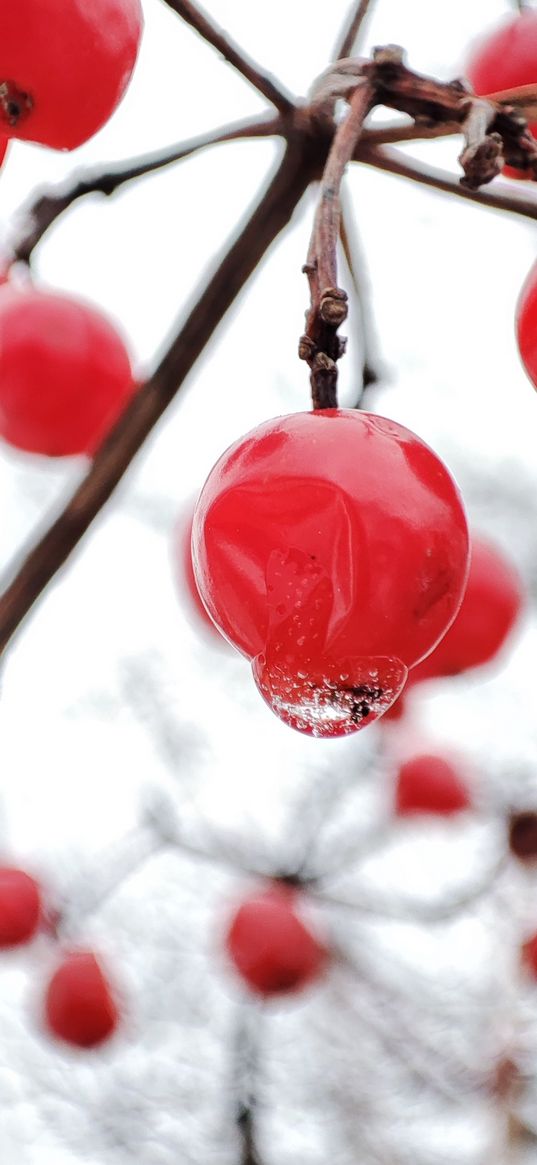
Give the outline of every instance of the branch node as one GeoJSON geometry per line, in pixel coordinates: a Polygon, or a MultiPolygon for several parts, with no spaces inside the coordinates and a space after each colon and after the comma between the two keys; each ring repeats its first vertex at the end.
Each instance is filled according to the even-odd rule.
{"type": "Polygon", "coordinates": [[[344,322],[347,317],[348,311],[348,298],[347,294],[344,290],[337,288],[328,288],[322,293],[319,306],[319,312],[322,319],[325,323],[336,329],[344,322]]]}

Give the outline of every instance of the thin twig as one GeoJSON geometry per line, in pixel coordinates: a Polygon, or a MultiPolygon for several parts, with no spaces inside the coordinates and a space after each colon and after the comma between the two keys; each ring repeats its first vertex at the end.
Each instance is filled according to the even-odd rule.
{"type": "Polygon", "coordinates": [[[260,1017],[258,1008],[253,1004],[248,1008],[242,1008],[238,1021],[234,1044],[234,1061],[233,1069],[235,1090],[238,1103],[236,1121],[241,1143],[240,1165],[261,1165],[261,1159],[257,1151],[255,1133],[255,1114],[258,1101],[257,1094],[260,1061],[259,1040],[259,1023],[260,1017]]]}
{"type": "Polygon", "coordinates": [[[295,107],[295,103],[291,95],[273,77],[266,73],[233,42],[225,32],[211,21],[207,14],[189,0],[165,0],[166,4],[193,28],[227,60],[255,89],[266,97],[281,113],[291,113],[295,107]]]}
{"type": "Polygon", "coordinates": [[[109,197],[124,184],[180,161],[205,148],[227,142],[285,134],[285,121],[280,115],[269,119],[242,121],[157,152],[139,157],[105,171],[89,170],[73,175],[60,187],[38,194],[27,209],[21,211],[23,224],[21,232],[12,249],[12,260],[21,260],[29,263],[34,250],[49,228],[75,201],[89,194],[99,193],[109,197]]]}
{"type": "Polygon", "coordinates": [[[12,567],[14,576],[0,596],[0,654],[4,650],[34,604],[63,565],[113,492],[147,437],[177,393],[228,309],[275,238],[286,225],[309,183],[319,175],[319,147],[298,135],[289,145],[277,170],[256,208],[192,309],[185,324],[180,328],[156,371],[133,399],[96,454],[88,473],[64,509],[18,567],[12,567]]]}
{"type": "Polygon", "coordinates": [[[335,407],[337,403],[337,361],[345,349],[337,334],[338,328],[347,316],[347,294],[337,286],[337,248],[340,220],[340,187],[346,167],[356,148],[365,117],[375,96],[375,86],[370,82],[365,80],[357,85],[350,101],[348,113],[335,134],[321,182],[320,193],[305,270],[309,280],[311,304],[306,323],[306,332],[299,349],[300,354],[310,367],[313,408],[335,407]]]}
{"type": "Polygon", "coordinates": [[[350,12],[345,26],[335,47],[333,59],[338,60],[352,55],[357,43],[358,36],[371,4],[372,0],[357,0],[350,12]]]}
{"type": "Polygon", "coordinates": [[[370,150],[362,149],[358,156],[360,161],[383,171],[397,175],[483,206],[510,212],[531,219],[537,219],[537,196],[512,191],[505,185],[505,193],[498,187],[494,190],[472,190],[460,185],[460,180],[447,172],[424,166],[419,162],[404,155],[395,150],[374,148],[370,150]]]}

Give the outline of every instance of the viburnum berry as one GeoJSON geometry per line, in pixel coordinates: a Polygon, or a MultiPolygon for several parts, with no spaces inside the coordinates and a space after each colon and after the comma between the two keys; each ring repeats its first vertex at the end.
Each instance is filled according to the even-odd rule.
{"type": "Polygon", "coordinates": [[[110,986],[95,954],[91,951],[81,950],[67,953],[55,971],[48,985],[45,1000],[45,1018],[48,1029],[54,1036],[76,1046],[88,1048],[101,1044],[113,1034],[119,1024],[119,1010],[110,986]]]}
{"type": "Polygon", "coordinates": [[[533,979],[537,979],[537,933],[528,939],[523,945],[521,951],[521,957],[522,965],[533,979]]]}
{"type": "Polygon", "coordinates": [[[73,0],[17,0],[14,4],[3,3],[0,10],[0,130],[3,135],[38,142],[59,149],[73,149],[89,139],[109,118],[118,104],[129,81],[137,56],[143,23],[140,0],[93,0],[89,3],[73,0]]]}
{"type": "Polygon", "coordinates": [[[245,900],[237,909],[230,923],[226,938],[227,951],[237,971],[252,990],[265,996],[273,996],[298,991],[320,976],[327,962],[327,952],[324,946],[299,917],[295,910],[296,893],[292,888],[276,884],[267,890],[245,900]]]}
{"type": "Polygon", "coordinates": [[[470,794],[462,776],[455,765],[440,755],[432,754],[419,754],[410,758],[400,765],[397,775],[395,794],[395,809],[398,816],[408,816],[418,814],[430,814],[448,816],[469,808],[471,804],[470,794]]]}
{"type": "Polygon", "coordinates": [[[481,537],[472,539],[470,567],[466,589],[459,612],[446,634],[432,653],[413,669],[409,677],[410,684],[433,677],[452,676],[490,662],[497,656],[522,611],[523,603],[523,591],[520,578],[514,567],[497,547],[481,537]]]}
{"type": "MultiPolygon", "coordinates": [[[[506,20],[490,31],[475,45],[465,67],[465,73],[476,94],[482,96],[537,83],[537,10],[527,9],[506,20]]],[[[502,172],[511,178],[526,179],[530,176],[526,171],[505,165],[502,172]]],[[[537,124],[530,124],[529,129],[533,137],[537,137],[537,124]]]]}
{"type": "Polygon", "coordinates": [[[200,495],[193,523],[192,545],[195,576],[202,599],[223,634],[252,661],[254,677],[263,697],[282,720],[306,734],[329,737],[352,733],[387,709],[403,688],[410,667],[432,650],[458,611],[465,585],[468,559],[468,531],[459,492],[442,461],[417,436],[391,420],[355,410],[332,409],[286,416],[267,421],[230,448],[214,467],[200,495]]]}
{"type": "Polygon", "coordinates": [[[15,867],[0,866],[0,948],[7,948],[28,942],[34,935],[39,925],[41,916],[41,896],[39,887],[35,879],[22,870],[15,867]]]}
{"type": "Polygon", "coordinates": [[[520,293],[516,311],[516,331],[520,355],[527,373],[535,388],[537,388],[537,264],[535,264],[530,271],[520,293]]]}
{"type": "Polygon", "coordinates": [[[14,288],[7,286],[0,291],[0,435],[11,444],[25,451],[56,456],[93,453],[101,440],[118,417],[137,388],[124,342],[111,322],[92,306],[66,295],[30,288],[14,288]]]}

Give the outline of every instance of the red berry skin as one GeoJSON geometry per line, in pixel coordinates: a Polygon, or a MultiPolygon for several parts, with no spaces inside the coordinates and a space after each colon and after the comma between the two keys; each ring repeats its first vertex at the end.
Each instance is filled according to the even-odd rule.
{"type": "Polygon", "coordinates": [[[12,947],[28,942],[35,935],[41,919],[41,897],[38,885],[32,877],[20,869],[4,866],[0,868],[0,949],[12,947]]]}
{"type": "Polygon", "coordinates": [[[516,312],[516,333],[520,355],[526,371],[534,387],[537,388],[537,264],[535,264],[530,271],[525,281],[519,296],[516,312]]]}
{"type": "Polygon", "coordinates": [[[472,668],[486,664],[496,657],[521,613],[523,605],[523,594],[521,581],[516,571],[500,550],[481,537],[472,540],[471,558],[467,587],[458,615],[436,649],[410,673],[409,684],[434,677],[453,676],[472,668]]]}
{"type": "Polygon", "coordinates": [[[123,341],[112,324],[93,307],[68,296],[32,288],[24,289],[5,287],[0,293],[0,435],[15,447],[29,452],[57,456],[93,453],[138,387],[133,377],[129,357],[123,341]]]}
{"type": "Polygon", "coordinates": [[[226,939],[227,951],[238,973],[253,991],[267,997],[298,992],[320,976],[326,965],[327,951],[296,914],[294,908],[295,893],[285,886],[275,887],[247,900],[240,905],[231,922],[226,939]]]}
{"type": "Polygon", "coordinates": [[[0,82],[8,85],[8,95],[0,108],[0,131],[7,136],[41,143],[57,149],[73,149],[94,135],[109,118],[119,102],[130,78],[136,60],[143,24],[140,0],[43,0],[18,0],[12,4],[3,4],[0,13],[0,82]]]}
{"type": "MultiPolygon", "coordinates": [[[[537,11],[529,8],[499,25],[477,42],[465,68],[465,73],[476,94],[482,96],[537,83],[537,11]]],[[[526,179],[530,176],[528,172],[505,165],[502,173],[510,178],[526,179]]],[[[533,137],[537,137],[537,123],[528,126],[533,137]]]]}
{"type": "Polygon", "coordinates": [[[45,1001],[45,1016],[48,1029],[53,1035],[66,1042],[79,1047],[92,1048],[102,1043],[110,1037],[116,1029],[119,1021],[119,1012],[110,988],[97,959],[91,951],[75,951],[67,954],[53,975],[47,989],[45,1001]]]}
{"type": "Polygon", "coordinates": [[[268,420],[231,447],[214,467],[200,495],[194,518],[192,541],[194,569],[200,594],[209,612],[226,637],[253,662],[254,676],[264,698],[285,722],[311,736],[340,736],[355,731],[385,711],[403,688],[408,668],[432,650],[458,611],[465,585],[468,555],[468,529],[458,490],[441,460],[409,430],[385,418],[352,410],[324,410],[268,420]]]}
{"type": "Polygon", "coordinates": [[[469,808],[471,804],[469,793],[456,768],[443,757],[432,754],[421,754],[413,757],[401,765],[397,776],[395,806],[397,816],[409,816],[419,814],[429,814],[449,816],[469,808]]]}
{"type": "Polygon", "coordinates": [[[532,979],[537,979],[537,933],[524,943],[522,947],[521,954],[522,964],[532,979]]]}

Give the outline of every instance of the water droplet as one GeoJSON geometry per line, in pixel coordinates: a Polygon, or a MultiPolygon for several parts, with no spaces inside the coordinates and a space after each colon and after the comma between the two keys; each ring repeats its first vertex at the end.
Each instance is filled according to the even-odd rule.
{"type": "Polygon", "coordinates": [[[296,657],[286,656],[286,667],[271,662],[271,652],[267,648],[267,653],[254,660],[252,665],[255,680],[261,693],[277,716],[296,730],[320,738],[337,737],[350,734],[373,722],[389,708],[403,689],[408,674],[405,665],[396,657],[345,658],[348,671],[340,671],[340,663],[324,666],[322,673],[296,671],[296,657]],[[376,682],[370,682],[373,675],[376,682]]]}

